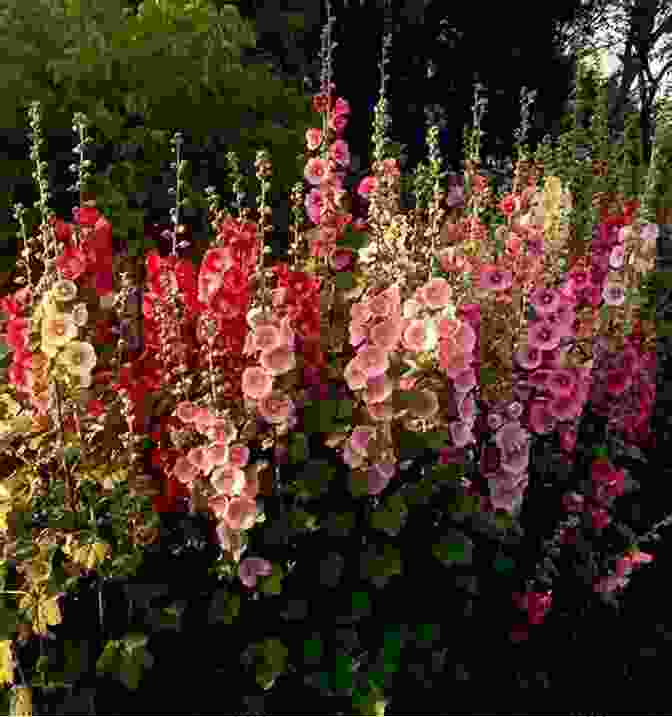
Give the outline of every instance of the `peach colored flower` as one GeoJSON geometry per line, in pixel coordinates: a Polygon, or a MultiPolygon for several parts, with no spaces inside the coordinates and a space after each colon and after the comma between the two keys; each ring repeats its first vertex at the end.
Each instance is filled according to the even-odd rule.
{"type": "Polygon", "coordinates": [[[385,421],[389,420],[393,417],[394,413],[393,405],[388,401],[378,403],[366,405],[368,412],[372,419],[378,421],[385,421]]]}
{"type": "Polygon", "coordinates": [[[352,321],[364,324],[372,317],[371,311],[367,302],[360,301],[352,304],[350,311],[352,321]]]}
{"type": "Polygon", "coordinates": [[[200,408],[188,401],[183,401],[178,403],[176,409],[176,414],[179,419],[185,423],[194,422],[199,409],[200,408]]]}
{"type": "Polygon", "coordinates": [[[437,327],[439,338],[444,339],[448,339],[453,337],[461,326],[462,322],[458,319],[453,319],[445,317],[438,320],[437,327]]]}
{"type": "Polygon", "coordinates": [[[210,478],[211,484],[216,491],[221,494],[232,495],[238,495],[243,486],[245,481],[245,473],[239,468],[230,464],[225,464],[214,471],[210,478]]]}
{"type": "Polygon", "coordinates": [[[344,377],[350,389],[354,391],[363,389],[367,383],[367,372],[358,355],[353,358],[346,366],[344,372],[344,377]]]}
{"type": "Polygon", "coordinates": [[[430,351],[435,347],[438,336],[434,322],[432,320],[412,319],[407,326],[403,334],[403,344],[407,350],[417,352],[430,351]]]}
{"type": "Polygon", "coordinates": [[[416,317],[419,312],[422,308],[422,304],[418,301],[414,299],[407,299],[403,305],[402,312],[404,319],[411,319],[416,317]]]}
{"type": "Polygon", "coordinates": [[[305,133],[307,148],[311,151],[315,150],[320,146],[322,139],[322,131],[317,128],[310,128],[305,133]]]}
{"type": "Polygon", "coordinates": [[[395,349],[401,337],[404,324],[402,320],[397,316],[393,316],[374,325],[370,331],[370,339],[374,345],[386,351],[391,351],[395,349]]]}
{"type": "Polygon", "coordinates": [[[254,349],[264,352],[272,351],[281,345],[282,340],[280,332],[277,327],[270,323],[255,326],[253,337],[254,339],[254,349]]]}
{"type": "Polygon", "coordinates": [[[367,330],[365,324],[357,321],[352,321],[349,327],[350,342],[351,346],[356,347],[360,345],[367,337],[367,330]]]}
{"type": "Polygon", "coordinates": [[[262,353],[260,357],[260,363],[262,367],[271,374],[275,376],[284,374],[295,368],[296,364],[296,358],[294,352],[289,350],[286,346],[280,346],[271,351],[262,353]]]}
{"type": "Polygon", "coordinates": [[[248,530],[253,527],[256,521],[257,511],[256,502],[250,498],[234,497],[229,502],[226,508],[223,518],[228,527],[234,530],[248,530]]]}
{"type": "Polygon", "coordinates": [[[247,497],[245,498],[255,499],[259,492],[259,480],[257,476],[256,470],[252,473],[246,473],[245,482],[240,493],[241,497],[247,497]]]}
{"type": "Polygon", "coordinates": [[[274,424],[280,424],[286,422],[292,413],[293,403],[289,397],[278,392],[273,392],[259,400],[257,407],[260,415],[267,421],[274,424]]]}
{"type": "Polygon", "coordinates": [[[223,494],[217,494],[208,498],[208,507],[212,510],[216,517],[221,518],[224,514],[229,501],[229,497],[223,494]]]}
{"type": "Polygon", "coordinates": [[[184,456],[180,456],[173,467],[173,473],[178,480],[183,483],[188,484],[192,483],[198,476],[199,470],[193,463],[184,456]]]}
{"type": "Polygon", "coordinates": [[[228,462],[228,453],[227,446],[222,444],[217,444],[209,447],[209,459],[213,466],[213,467],[222,466],[228,462]]]}
{"type": "Polygon", "coordinates": [[[421,295],[424,302],[430,309],[438,309],[447,306],[450,302],[452,294],[452,290],[446,279],[439,277],[432,279],[421,288],[421,295]]]}
{"type": "Polygon", "coordinates": [[[376,346],[369,346],[357,354],[356,358],[366,373],[367,378],[373,378],[381,375],[385,373],[389,367],[388,353],[382,349],[376,346]]]}
{"type": "Polygon", "coordinates": [[[206,434],[213,425],[215,420],[215,418],[211,412],[205,407],[200,407],[197,412],[194,421],[197,431],[202,434],[206,434]]]}
{"type": "Polygon", "coordinates": [[[187,455],[187,459],[199,470],[206,474],[207,474],[212,470],[213,466],[209,452],[205,447],[200,446],[191,449],[187,455]]]}
{"type": "Polygon", "coordinates": [[[363,397],[364,401],[368,404],[380,403],[388,399],[392,393],[394,387],[392,381],[386,374],[368,380],[366,389],[363,397]]]}
{"type": "Polygon", "coordinates": [[[242,389],[244,394],[252,400],[258,400],[270,394],[272,390],[273,382],[273,378],[271,374],[263,368],[258,366],[253,366],[245,369],[242,375],[242,389]]]}

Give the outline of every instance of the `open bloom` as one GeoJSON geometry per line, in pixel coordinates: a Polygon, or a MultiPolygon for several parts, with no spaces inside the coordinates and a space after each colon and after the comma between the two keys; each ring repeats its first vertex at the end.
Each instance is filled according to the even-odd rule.
{"type": "Polygon", "coordinates": [[[59,356],[59,361],[65,366],[69,373],[77,375],[90,373],[97,363],[96,353],[94,347],[88,342],[73,341],[66,345],[59,356]]]}
{"type": "Polygon", "coordinates": [[[294,353],[285,346],[279,346],[271,351],[263,352],[260,357],[260,363],[262,367],[272,375],[276,376],[284,374],[295,368],[296,364],[296,358],[294,353]]]}
{"type": "Polygon", "coordinates": [[[542,320],[532,323],[528,331],[528,340],[530,348],[535,348],[546,351],[552,350],[559,345],[562,333],[562,329],[556,325],[542,320]]]}
{"type": "Polygon", "coordinates": [[[234,530],[248,530],[253,527],[256,521],[257,509],[255,501],[249,498],[239,497],[234,497],[229,502],[226,508],[223,518],[228,527],[234,530]]]}
{"type": "Polygon", "coordinates": [[[210,477],[210,481],[217,493],[230,496],[239,494],[245,482],[245,474],[243,470],[230,464],[225,464],[214,471],[210,477]]]}
{"type": "Polygon", "coordinates": [[[436,345],[438,334],[434,322],[430,319],[425,320],[419,319],[413,319],[409,323],[403,334],[403,341],[404,347],[410,351],[417,352],[431,351],[436,345]]]}
{"type": "Polygon", "coordinates": [[[242,376],[242,389],[244,394],[248,397],[254,400],[258,400],[270,394],[272,390],[273,382],[272,375],[262,367],[254,366],[244,369],[242,376]]]}
{"type": "Polygon", "coordinates": [[[446,279],[438,277],[432,279],[421,288],[419,298],[431,309],[439,309],[449,305],[452,294],[452,290],[446,279]]]}
{"type": "Polygon", "coordinates": [[[78,329],[74,321],[70,315],[64,314],[57,314],[57,315],[45,317],[42,323],[42,350],[47,356],[52,357],[56,355],[58,349],[77,337],[78,333],[78,329]]]}
{"type": "Polygon", "coordinates": [[[482,267],[480,275],[480,288],[484,290],[493,291],[503,291],[511,287],[513,279],[513,274],[509,271],[500,269],[493,265],[486,265],[482,267]]]}

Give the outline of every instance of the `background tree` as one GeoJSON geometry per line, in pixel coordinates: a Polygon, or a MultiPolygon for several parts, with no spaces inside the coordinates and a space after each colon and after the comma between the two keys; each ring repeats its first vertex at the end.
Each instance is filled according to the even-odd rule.
{"type": "MultiPolygon", "coordinates": [[[[0,12],[0,37],[5,52],[0,77],[3,102],[0,111],[0,140],[3,144],[0,165],[2,179],[0,239],[12,248],[17,228],[11,219],[11,205],[19,200],[29,207],[35,197],[31,176],[26,108],[28,102],[37,99],[42,102],[50,183],[53,191],[52,208],[68,219],[76,196],[67,190],[73,181],[68,169],[76,139],[70,128],[74,111],[85,112],[93,124],[94,143],[87,157],[95,162],[96,177],[94,189],[115,227],[115,237],[123,242],[143,239],[145,221],[167,221],[174,200],[166,191],[174,181],[168,141],[174,130],[185,133],[184,158],[191,161],[192,207],[182,214],[188,223],[206,203],[201,191],[209,184],[229,185],[224,151],[237,151],[243,172],[254,179],[253,164],[256,150],[265,147],[271,152],[274,168],[271,201],[277,203],[297,177],[297,154],[303,150],[305,128],[311,124],[311,109],[299,83],[280,79],[265,63],[244,63],[244,49],[256,47],[254,22],[241,18],[235,5],[227,4],[218,9],[210,0],[154,0],[131,6],[121,0],[9,0],[0,12]]],[[[204,220],[194,231],[205,232],[204,220]]]]}

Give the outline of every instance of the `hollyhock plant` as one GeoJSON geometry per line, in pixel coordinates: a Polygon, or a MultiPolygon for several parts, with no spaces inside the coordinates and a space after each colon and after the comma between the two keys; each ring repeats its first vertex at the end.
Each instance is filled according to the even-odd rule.
{"type": "Polygon", "coordinates": [[[487,291],[501,292],[510,288],[512,284],[513,276],[512,272],[506,270],[502,270],[498,267],[488,263],[481,268],[480,279],[480,288],[487,291]]]}

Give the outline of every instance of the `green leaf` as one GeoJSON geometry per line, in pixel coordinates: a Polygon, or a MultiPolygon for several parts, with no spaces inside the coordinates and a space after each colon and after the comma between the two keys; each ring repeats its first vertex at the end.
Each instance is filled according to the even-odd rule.
{"type": "Polygon", "coordinates": [[[140,633],[128,633],[123,639],[125,649],[130,652],[145,647],[149,639],[147,635],[140,633]]]}
{"type": "Polygon", "coordinates": [[[480,371],[480,381],[481,385],[490,385],[495,383],[497,378],[497,372],[495,368],[489,367],[481,366],[480,371]]]}
{"type": "Polygon", "coordinates": [[[275,596],[280,595],[282,591],[282,581],[284,577],[284,574],[280,565],[274,563],[272,569],[272,574],[269,576],[262,576],[259,580],[259,588],[262,593],[266,595],[275,596]]]}
{"type": "Polygon", "coordinates": [[[346,291],[355,288],[357,283],[352,272],[339,272],[334,275],[334,284],[337,289],[346,291]]]}
{"type": "Polygon", "coordinates": [[[473,551],[473,541],[466,535],[457,531],[451,531],[450,533],[442,537],[439,542],[432,546],[432,554],[441,562],[446,566],[450,567],[455,564],[462,565],[467,565],[471,563],[473,551]]]}
{"type": "Polygon", "coordinates": [[[288,449],[288,454],[290,462],[295,463],[301,463],[305,462],[308,456],[308,438],[305,433],[298,432],[290,433],[290,439],[288,449]]]}
{"type": "Polygon", "coordinates": [[[103,651],[96,662],[96,669],[97,675],[114,671],[116,666],[121,661],[122,647],[121,641],[117,640],[111,640],[107,642],[103,651]]]}
{"type": "Polygon", "coordinates": [[[234,620],[238,615],[240,610],[240,596],[236,593],[229,593],[224,587],[214,592],[210,605],[208,616],[208,624],[214,624],[221,622],[228,624],[232,624],[234,620]]]}
{"type": "Polygon", "coordinates": [[[124,654],[119,665],[118,677],[127,689],[134,691],[138,689],[141,680],[143,671],[143,660],[139,655],[133,654],[132,655],[124,654]]]}
{"type": "Polygon", "coordinates": [[[369,236],[365,233],[356,231],[349,225],[344,228],[343,236],[337,241],[337,246],[350,249],[357,250],[361,249],[367,246],[369,242],[369,236]]]}

